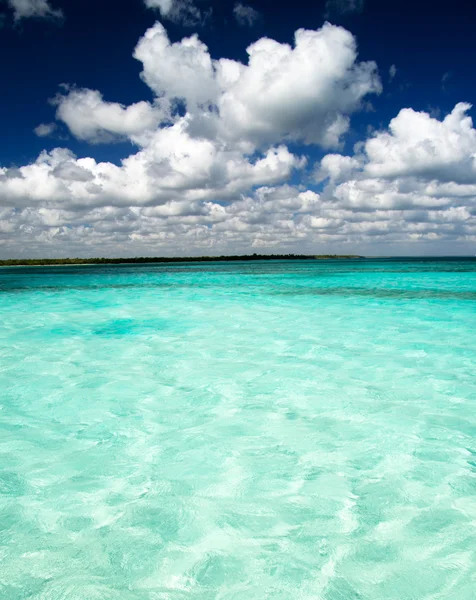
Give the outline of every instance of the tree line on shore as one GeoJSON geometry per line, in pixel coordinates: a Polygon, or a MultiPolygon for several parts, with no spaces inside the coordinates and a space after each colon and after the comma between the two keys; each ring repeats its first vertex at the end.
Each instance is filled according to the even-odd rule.
{"type": "Polygon", "coordinates": [[[320,255],[280,254],[268,255],[253,254],[251,255],[182,257],[144,257],[122,258],[63,258],[13,259],[0,260],[0,266],[41,266],[74,265],[131,264],[158,263],[197,262],[212,262],[272,260],[309,260],[350,259],[358,259],[363,257],[356,255],[334,255],[330,254],[320,255]]]}

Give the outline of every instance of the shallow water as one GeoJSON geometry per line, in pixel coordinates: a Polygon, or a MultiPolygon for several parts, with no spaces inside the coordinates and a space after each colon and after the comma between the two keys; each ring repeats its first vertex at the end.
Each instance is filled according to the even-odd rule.
{"type": "Polygon", "coordinates": [[[263,600],[373,600],[440,599],[473,600],[476,587],[476,261],[387,261],[379,260],[97,266],[0,269],[0,597],[9,600],[263,600]]]}

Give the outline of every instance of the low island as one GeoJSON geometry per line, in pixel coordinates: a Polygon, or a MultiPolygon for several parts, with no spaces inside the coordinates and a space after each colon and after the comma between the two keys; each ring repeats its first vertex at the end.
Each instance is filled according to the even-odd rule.
{"type": "Polygon", "coordinates": [[[323,255],[278,254],[268,255],[252,254],[250,255],[182,257],[144,257],[122,258],[58,258],[18,259],[12,259],[0,260],[0,266],[47,266],[113,264],[133,264],[156,263],[169,263],[210,262],[279,260],[340,260],[361,259],[365,258],[358,255],[333,255],[329,254],[323,255]]]}

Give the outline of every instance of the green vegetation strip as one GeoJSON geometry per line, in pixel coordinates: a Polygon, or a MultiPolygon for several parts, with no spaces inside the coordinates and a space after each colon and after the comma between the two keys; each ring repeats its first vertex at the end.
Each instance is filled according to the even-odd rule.
{"type": "Polygon", "coordinates": [[[71,258],[49,259],[14,259],[0,260],[0,266],[44,266],[77,265],[116,264],[170,263],[187,262],[245,261],[268,260],[304,260],[351,259],[360,259],[364,257],[356,255],[300,255],[294,254],[272,255],[264,255],[252,254],[254,255],[220,256],[182,257],[145,257],[123,258],[71,258]]]}

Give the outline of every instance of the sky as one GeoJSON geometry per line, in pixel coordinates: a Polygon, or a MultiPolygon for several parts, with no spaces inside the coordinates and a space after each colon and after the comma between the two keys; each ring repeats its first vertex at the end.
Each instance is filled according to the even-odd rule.
{"type": "Polygon", "coordinates": [[[373,0],[272,1],[164,0],[0,0],[0,51],[2,72],[0,102],[0,258],[175,256],[269,253],[396,255],[476,255],[476,130],[473,124],[476,81],[474,75],[476,7],[462,0],[442,4],[423,0],[388,2],[373,0]]]}

